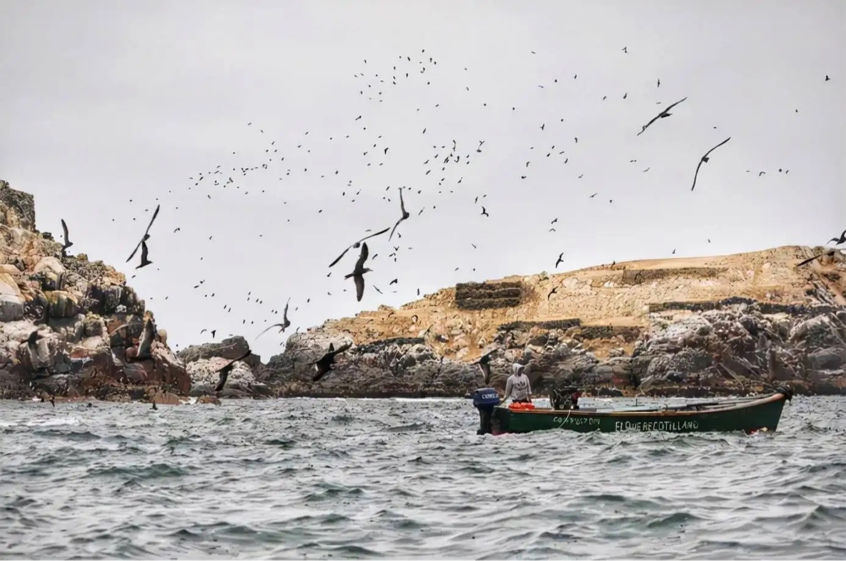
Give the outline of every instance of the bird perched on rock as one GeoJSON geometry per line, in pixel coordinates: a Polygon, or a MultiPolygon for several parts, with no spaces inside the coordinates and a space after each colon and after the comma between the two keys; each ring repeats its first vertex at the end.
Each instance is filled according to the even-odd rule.
{"type": "Polygon", "coordinates": [[[700,160],[697,166],[691,190],[692,191],[694,190],[699,171],[702,164],[709,162],[709,155],[715,150],[729,141],[731,136],[709,150],[700,160]]]}
{"type": "Polygon", "coordinates": [[[348,343],[335,350],[334,345],[330,343],[328,352],[322,356],[319,360],[313,363],[315,368],[316,373],[313,376],[313,381],[316,382],[320,380],[325,374],[332,370],[332,366],[335,362],[335,357],[339,354],[351,349],[352,343],[348,343]]]}
{"type": "Polygon", "coordinates": [[[342,252],[329,266],[330,268],[339,262],[347,252],[351,249],[360,247],[361,243],[368,239],[375,237],[388,232],[392,228],[386,228],[363,238],[351,245],[342,252]]]}
{"type": "Polygon", "coordinates": [[[399,192],[401,207],[401,212],[402,214],[400,219],[396,223],[391,231],[389,237],[389,241],[391,240],[394,232],[401,222],[409,218],[410,214],[405,210],[404,203],[402,193],[402,188],[399,188],[399,192]]]}
{"type": "Polygon", "coordinates": [[[368,256],[368,247],[366,243],[363,243],[359,258],[352,273],[346,275],[345,280],[353,276],[356,288],[357,301],[361,301],[365,287],[363,275],[372,270],[363,266],[368,256]]]}
{"type": "MultiPolygon", "coordinates": [[[[126,262],[128,263],[134,256],[138,250],[143,244],[146,241],[150,238],[149,233],[150,229],[155,221],[160,209],[160,205],[157,205],[157,207],[153,214],[152,218],[145,231],[145,233],[142,239],[138,244],[129,257],[126,262]]],[[[142,267],[144,262],[143,255],[143,249],[142,252],[142,267]]]]}
{"type": "Polygon", "coordinates": [[[687,96],[679,101],[672,104],[663,110],[655,117],[642,127],[642,129],[637,135],[641,134],[653,123],[660,118],[665,118],[671,116],[670,110],[677,105],[681,103],[687,99],[687,96]]]}
{"type": "Polygon", "coordinates": [[[218,383],[215,388],[215,392],[219,392],[223,389],[234,366],[236,362],[244,360],[252,354],[251,350],[248,349],[246,353],[240,357],[231,361],[216,372],[219,374],[219,378],[218,383]]]}
{"type": "Polygon", "coordinates": [[[287,317],[287,314],[289,306],[290,298],[286,304],[283,314],[283,322],[271,325],[260,333],[256,338],[256,339],[269,330],[275,327],[279,327],[280,329],[278,333],[283,333],[291,324],[287,317]]]}

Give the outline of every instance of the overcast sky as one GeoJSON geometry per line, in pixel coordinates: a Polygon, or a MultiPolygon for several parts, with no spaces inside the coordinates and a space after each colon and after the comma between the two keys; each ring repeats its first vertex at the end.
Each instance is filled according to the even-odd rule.
{"type": "MultiPolygon", "coordinates": [[[[842,1],[581,1],[515,2],[307,1],[78,1],[0,0],[0,177],[36,197],[38,229],[61,235],[60,218],[68,222],[75,251],[116,266],[131,277],[139,259],[125,263],[158,202],[163,205],[149,242],[151,264],[130,281],[169,333],[172,347],[211,340],[203,328],[255,337],[291,297],[291,332],[384,304],[396,306],[452,284],[553,270],[558,253],[565,252],[562,270],[633,259],[723,254],[791,244],[821,244],[846,228],[846,4],[842,1]],[[400,216],[397,188],[402,186],[410,218],[397,229],[403,237],[373,239],[365,299],[357,304],[350,273],[359,250],[353,250],[327,275],[329,262],[367,230],[391,226],[400,216]],[[689,190],[698,161],[709,148],[730,137],[701,170],[695,191],[689,190]],[[637,137],[640,128],[666,106],[687,96],[686,101],[637,137]],[[444,163],[455,141],[460,159],[444,163]]],[[[265,360],[280,351],[286,336],[267,333],[253,345],[265,360]]]]}

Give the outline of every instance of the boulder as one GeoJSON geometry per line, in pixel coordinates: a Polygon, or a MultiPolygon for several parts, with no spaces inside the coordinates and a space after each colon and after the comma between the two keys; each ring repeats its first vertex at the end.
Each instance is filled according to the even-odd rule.
{"type": "Polygon", "coordinates": [[[16,321],[24,317],[24,303],[22,297],[0,293],[0,322],[16,321]]]}
{"type": "Polygon", "coordinates": [[[45,292],[48,304],[47,311],[49,318],[70,318],[79,313],[79,308],[77,300],[71,293],[57,290],[58,291],[45,292]]]}
{"type": "Polygon", "coordinates": [[[65,274],[66,270],[63,264],[56,257],[50,256],[46,256],[41,258],[33,268],[33,274],[38,274],[44,272],[50,272],[59,277],[65,274]]]}
{"type": "Polygon", "coordinates": [[[846,364],[846,347],[837,347],[818,350],[808,355],[807,359],[808,368],[812,370],[835,370],[842,369],[844,364],[846,364]]]}
{"type": "Polygon", "coordinates": [[[193,345],[181,350],[177,354],[181,360],[187,364],[197,361],[216,357],[232,360],[236,359],[244,355],[250,348],[248,343],[244,337],[240,336],[235,336],[223,340],[217,343],[208,343],[200,345],[193,345]]]}
{"type": "Polygon", "coordinates": [[[7,273],[0,273],[0,322],[17,321],[24,317],[24,300],[16,281],[7,273]]]}

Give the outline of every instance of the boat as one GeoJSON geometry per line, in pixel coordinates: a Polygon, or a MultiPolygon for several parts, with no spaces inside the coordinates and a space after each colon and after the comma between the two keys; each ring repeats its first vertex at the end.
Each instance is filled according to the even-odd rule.
{"type": "Polygon", "coordinates": [[[789,387],[780,387],[768,395],[712,401],[686,403],[682,405],[651,405],[618,409],[581,408],[578,404],[579,392],[573,392],[563,401],[558,394],[551,399],[552,407],[536,407],[531,403],[503,405],[495,389],[487,388],[476,390],[473,395],[473,401],[480,414],[480,427],[478,434],[526,433],[543,430],[562,429],[580,432],[656,431],[677,433],[700,432],[722,432],[743,431],[748,434],[759,431],[771,432],[776,430],[786,401],[791,401],[793,394],[789,387]]]}

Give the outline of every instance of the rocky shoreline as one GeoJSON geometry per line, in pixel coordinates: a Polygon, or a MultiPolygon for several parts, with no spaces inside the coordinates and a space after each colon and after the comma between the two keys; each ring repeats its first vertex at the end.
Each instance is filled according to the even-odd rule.
{"type": "Polygon", "coordinates": [[[49,234],[36,231],[34,199],[0,182],[0,399],[28,399],[44,396],[181,403],[192,397],[211,404],[227,398],[321,397],[463,397],[482,385],[482,375],[474,359],[491,352],[492,387],[503,388],[513,362],[525,363],[536,395],[545,395],[560,384],[581,386],[588,394],[610,396],[720,396],[766,391],[776,385],[789,384],[800,394],[846,395],[846,264],[840,253],[795,272],[792,266],[812,250],[794,247],[687,263],[649,262],[597,267],[551,277],[545,274],[490,283],[457,285],[396,310],[384,307],[289,336],[285,351],[264,364],[256,354],[235,365],[222,392],[214,392],[219,368],[246,352],[249,343],[241,336],[174,352],[168,347],[167,335],[121,273],[99,261],[91,263],[84,254],[67,256],[49,234]],[[312,383],[313,364],[330,345],[354,344],[350,350],[338,356],[335,371],[312,383]],[[42,337],[35,342],[27,341],[36,329],[42,337]]]}

